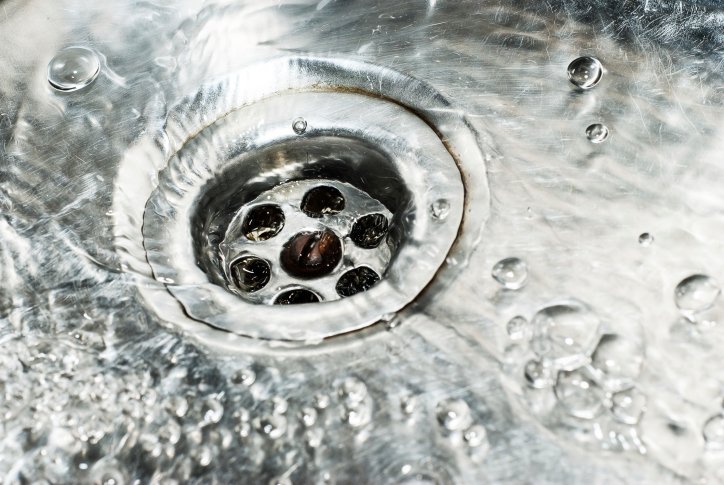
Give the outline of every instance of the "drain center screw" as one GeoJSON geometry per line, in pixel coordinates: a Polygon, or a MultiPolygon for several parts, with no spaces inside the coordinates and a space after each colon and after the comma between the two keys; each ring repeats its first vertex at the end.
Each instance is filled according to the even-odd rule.
{"type": "Polygon", "coordinates": [[[287,272],[295,276],[310,278],[317,277],[331,273],[341,260],[342,256],[342,244],[337,235],[331,231],[326,229],[318,232],[301,232],[290,239],[285,245],[281,253],[280,260],[282,265],[287,272]]]}

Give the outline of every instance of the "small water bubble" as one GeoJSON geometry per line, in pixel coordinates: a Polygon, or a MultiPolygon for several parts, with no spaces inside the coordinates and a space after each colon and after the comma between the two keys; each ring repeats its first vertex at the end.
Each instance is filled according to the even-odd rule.
{"type": "Polygon", "coordinates": [[[717,282],[712,278],[706,275],[700,274],[695,274],[684,279],[675,287],[675,304],[683,313],[704,311],[712,307],[722,291],[717,282]]]}
{"type": "Polygon", "coordinates": [[[338,390],[339,396],[349,405],[353,405],[361,402],[366,398],[368,393],[366,385],[359,379],[355,377],[347,377],[341,384],[338,390]]]}
{"type": "Polygon", "coordinates": [[[559,372],[554,390],[557,400],[570,415],[584,419],[591,419],[597,416],[602,411],[604,394],[602,389],[580,369],[572,371],[563,371],[559,372]]]}
{"type": "Polygon", "coordinates": [[[534,339],[534,348],[546,353],[538,355],[552,359],[558,369],[572,370],[588,362],[588,353],[596,342],[600,323],[595,313],[585,304],[577,300],[569,300],[569,301],[548,306],[537,312],[533,319],[534,339]]]}
{"type": "Polygon", "coordinates": [[[586,129],[586,135],[589,141],[596,144],[604,141],[608,138],[609,134],[609,130],[607,126],[603,124],[599,123],[589,125],[586,129]]]}
{"type": "Polygon", "coordinates": [[[703,435],[707,445],[709,448],[720,450],[724,449],[724,414],[719,414],[708,419],[704,425],[703,430],[703,435]]]}
{"type": "Polygon", "coordinates": [[[641,234],[640,235],[638,239],[639,244],[643,247],[649,247],[654,241],[654,236],[647,232],[645,232],[641,234]]]}
{"type": "Polygon", "coordinates": [[[257,420],[256,426],[259,431],[273,440],[276,440],[285,434],[287,430],[287,420],[284,415],[274,414],[267,415],[257,420]]]}
{"type": "Polygon", "coordinates": [[[49,62],[47,75],[48,81],[52,87],[60,91],[69,92],[78,90],[92,83],[96,78],[100,70],[100,61],[97,53],[88,48],[79,46],[64,48],[49,62]]]}
{"type": "Polygon", "coordinates": [[[487,432],[484,426],[476,424],[466,429],[463,435],[463,439],[469,447],[478,447],[486,443],[487,439],[487,432]]]}
{"type": "Polygon", "coordinates": [[[293,130],[297,135],[301,135],[305,133],[308,125],[306,120],[301,117],[297,117],[299,118],[294,119],[292,125],[293,130]]]}
{"type": "Polygon", "coordinates": [[[358,428],[366,425],[371,421],[372,413],[372,405],[370,400],[366,400],[360,403],[359,403],[352,407],[348,406],[345,407],[343,413],[343,420],[348,424],[354,428],[358,428]]]}
{"type": "Polygon", "coordinates": [[[531,360],[526,363],[523,371],[525,379],[529,386],[538,389],[549,387],[554,383],[552,370],[542,362],[538,360],[531,360]]]}
{"type": "Polygon", "coordinates": [[[430,211],[433,218],[437,220],[441,221],[445,220],[448,216],[450,212],[451,207],[449,202],[445,199],[438,199],[431,204],[430,211]]]}
{"type": "Polygon", "coordinates": [[[516,290],[522,288],[527,281],[528,275],[527,264],[522,260],[516,257],[502,259],[492,267],[492,277],[505,288],[511,290],[516,290]]]}
{"type": "Polygon", "coordinates": [[[249,368],[245,368],[237,371],[233,374],[231,379],[234,384],[241,384],[248,387],[252,385],[256,380],[256,374],[253,370],[249,368]]]}
{"type": "Polygon", "coordinates": [[[165,402],[165,408],[174,415],[178,417],[184,417],[189,409],[189,404],[185,397],[176,395],[178,396],[170,396],[165,402]]]}
{"type": "Polygon", "coordinates": [[[223,404],[217,400],[216,396],[210,396],[204,400],[202,407],[202,412],[203,420],[205,424],[214,424],[219,422],[223,416],[224,410],[223,404]]]}
{"type": "Polygon", "coordinates": [[[574,60],[568,65],[567,72],[569,81],[576,86],[582,89],[590,89],[597,85],[600,81],[603,75],[603,67],[597,58],[585,56],[574,60]]]}
{"type": "Polygon", "coordinates": [[[198,463],[201,467],[205,467],[210,465],[212,461],[213,457],[213,453],[210,447],[203,445],[197,449],[196,455],[196,459],[198,463]]]}
{"type": "Polygon", "coordinates": [[[326,409],[329,406],[330,402],[330,397],[326,394],[321,394],[321,393],[316,395],[314,399],[315,401],[315,407],[320,410],[326,409]]]}
{"type": "Polygon", "coordinates": [[[506,325],[506,331],[511,340],[519,341],[531,339],[532,334],[532,330],[529,322],[525,317],[518,315],[509,320],[506,325]]]}
{"type": "Polygon", "coordinates": [[[288,409],[288,401],[280,396],[276,396],[272,398],[273,413],[278,414],[285,414],[288,409]]]}
{"type": "Polygon", "coordinates": [[[313,448],[317,448],[321,445],[324,434],[324,430],[320,428],[315,428],[308,430],[305,434],[306,441],[309,447],[313,448]]]}
{"type": "Polygon", "coordinates": [[[313,426],[316,422],[318,414],[315,408],[311,407],[304,407],[301,412],[301,419],[304,426],[309,427],[313,426]]]}
{"type": "Polygon", "coordinates": [[[417,408],[418,404],[416,396],[409,395],[401,398],[400,403],[400,407],[402,412],[406,415],[412,415],[417,408]]]}
{"type": "Polygon", "coordinates": [[[472,420],[469,406],[463,399],[448,399],[438,403],[436,410],[436,416],[439,424],[449,431],[456,431],[464,429],[470,426],[472,420]]]}
{"type": "Polygon", "coordinates": [[[611,396],[611,411],[615,418],[619,421],[626,424],[634,425],[638,423],[645,410],[647,400],[645,395],[636,389],[632,388],[616,393],[611,396]]]}

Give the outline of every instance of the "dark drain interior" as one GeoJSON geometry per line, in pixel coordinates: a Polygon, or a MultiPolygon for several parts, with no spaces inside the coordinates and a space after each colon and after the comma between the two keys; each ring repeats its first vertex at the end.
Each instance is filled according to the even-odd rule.
{"type": "Polygon", "coordinates": [[[193,216],[193,241],[198,263],[212,282],[253,303],[289,305],[341,299],[369,290],[382,279],[414,218],[409,209],[411,197],[393,160],[380,150],[359,139],[335,137],[317,137],[290,141],[240,154],[238,162],[216,177],[206,188],[193,216]]]}

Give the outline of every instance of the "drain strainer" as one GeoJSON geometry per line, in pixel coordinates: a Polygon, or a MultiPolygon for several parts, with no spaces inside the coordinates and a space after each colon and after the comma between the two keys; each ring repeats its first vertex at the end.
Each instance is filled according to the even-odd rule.
{"type": "MultiPolygon", "coordinates": [[[[181,305],[186,317],[238,335],[264,339],[314,341],[363,328],[398,311],[415,299],[437,274],[458,235],[466,206],[469,211],[488,200],[467,201],[460,166],[432,126],[399,103],[358,91],[362,71],[329,70],[329,66],[306,60],[321,73],[298,69],[300,60],[286,66],[305,75],[288,81],[294,91],[271,88],[274,95],[239,100],[233,88],[248,87],[239,77],[206,90],[174,109],[163,132],[150,143],[140,144],[129,157],[120,178],[129,177],[144,157],[158,167],[158,177],[149,187],[147,202],[142,209],[142,241],[145,260],[150,264],[153,275],[181,305]],[[332,73],[338,82],[352,72],[345,90],[332,89],[322,81],[332,73]]],[[[453,131],[449,141],[462,140],[461,148],[485,171],[474,137],[448,112],[437,117],[449,121],[436,129],[453,131]]],[[[440,108],[445,104],[423,84],[403,78],[418,102],[440,108]]],[[[127,230],[122,239],[130,256],[134,254],[129,233],[138,222],[130,217],[117,225],[127,230]]],[[[140,269],[139,257],[128,257],[128,270],[140,269]]],[[[121,213],[129,213],[128,200],[119,197],[121,213]]],[[[479,191],[487,195],[483,176],[479,191]]],[[[477,214],[483,221],[488,211],[479,210],[477,214]]],[[[160,295],[156,292],[147,299],[157,301],[160,295]]]]}

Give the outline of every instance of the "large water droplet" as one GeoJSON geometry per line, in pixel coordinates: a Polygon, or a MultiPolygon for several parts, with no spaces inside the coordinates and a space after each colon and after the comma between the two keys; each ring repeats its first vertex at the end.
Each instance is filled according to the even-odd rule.
{"type": "Polygon", "coordinates": [[[632,386],[635,380],[639,376],[644,359],[644,350],[641,341],[634,337],[625,337],[614,334],[607,334],[602,336],[592,356],[592,366],[596,373],[599,380],[607,390],[615,392],[632,386]]]}
{"type": "Polygon", "coordinates": [[[577,300],[571,300],[566,302],[548,306],[539,311],[533,318],[534,336],[533,348],[540,356],[553,360],[557,368],[568,370],[574,369],[586,363],[588,359],[587,355],[595,343],[598,335],[599,319],[587,305],[577,300]]]}
{"type": "Polygon", "coordinates": [[[592,57],[584,56],[576,59],[570,63],[567,69],[567,74],[571,83],[582,89],[589,89],[597,85],[601,80],[603,73],[603,67],[598,59],[592,57]]]}
{"type": "Polygon", "coordinates": [[[704,425],[703,430],[703,435],[708,448],[719,450],[724,449],[724,414],[719,414],[708,419],[704,425]]]}
{"type": "Polygon", "coordinates": [[[493,266],[492,273],[493,278],[504,287],[511,290],[516,290],[522,288],[527,281],[528,275],[527,265],[524,261],[516,257],[506,258],[500,261],[493,266]]]}
{"type": "Polygon", "coordinates": [[[572,371],[560,371],[554,389],[556,397],[565,410],[572,416],[584,419],[591,419],[600,414],[603,409],[603,402],[604,392],[583,370],[579,369],[572,371]]]}
{"type": "Polygon", "coordinates": [[[608,138],[609,134],[609,130],[607,126],[600,123],[590,124],[586,129],[586,135],[589,141],[593,143],[600,143],[604,141],[608,138]]]}
{"type": "Polygon", "coordinates": [[[256,428],[262,433],[271,439],[276,440],[285,434],[287,430],[287,420],[285,416],[281,414],[270,414],[255,420],[256,428]]]}
{"type": "Polygon", "coordinates": [[[463,399],[448,399],[437,403],[436,412],[438,423],[446,429],[452,431],[462,430],[470,426],[472,420],[470,410],[468,405],[463,399]]]}
{"type": "Polygon", "coordinates": [[[613,394],[611,398],[611,409],[612,413],[617,420],[623,423],[633,425],[637,424],[640,420],[645,410],[646,404],[646,396],[635,388],[632,388],[613,394]]]}
{"type": "Polygon", "coordinates": [[[697,274],[688,277],[681,281],[675,288],[675,304],[683,313],[700,312],[708,309],[712,307],[722,291],[717,282],[712,278],[706,275],[701,274],[697,274]]]}
{"type": "Polygon", "coordinates": [[[98,55],[92,50],[85,47],[75,46],[61,50],[50,62],[48,66],[48,80],[51,86],[58,90],[68,92],[78,90],[92,83],[96,78],[100,69],[100,61],[98,55]]]}

